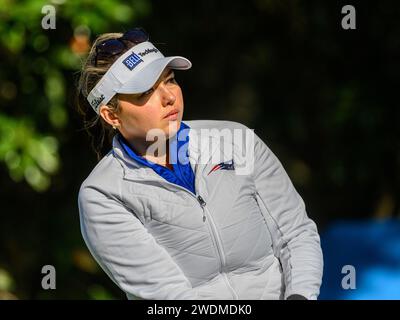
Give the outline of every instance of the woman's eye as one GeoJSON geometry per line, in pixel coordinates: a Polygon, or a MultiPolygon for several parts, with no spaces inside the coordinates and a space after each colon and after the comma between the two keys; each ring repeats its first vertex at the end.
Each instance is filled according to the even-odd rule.
{"type": "Polygon", "coordinates": [[[175,77],[172,77],[168,79],[167,82],[171,83],[175,83],[175,77]]]}

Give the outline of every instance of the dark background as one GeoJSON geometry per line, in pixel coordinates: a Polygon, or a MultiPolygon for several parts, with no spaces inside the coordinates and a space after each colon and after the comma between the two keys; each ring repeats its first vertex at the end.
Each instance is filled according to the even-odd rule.
{"type": "MultiPolygon", "coordinates": [[[[80,234],[77,195],[80,185],[97,162],[75,108],[75,90],[80,66],[91,43],[99,33],[124,31],[136,26],[143,26],[150,34],[151,40],[166,55],[181,55],[189,58],[194,65],[189,72],[176,72],[178,83],[182,86],[185,100],[185,119],[215,119],[239,121],[254,129],[279,158],[306,204],[308,215],[316,221],[326,249],[326,269],[333,263],[331,254],[340,251],[335,244],[338,238],[323,238],[326,233],[332,236],[332,229],[337,221],[346,222],[397,225],[400,216],[399,199],[400,160],[398,90],[400,38],[400,5],[394,1],[281,1],[277,0],[217,1],[71,1],[56,4],[56,30],[41,29],[42,7],[48,2],[32,0],[4,5],[0,10],[0,194],[3,205],[0,214],[0,298],[41,299],[125,299],[125,295],[111,282],[90,256],[80,234]],[[45,291],[41,286],[41,267],[47,264],[54,265],[57,271],[57,289],[45,291]],[[356,8],[356,30],[343,30],[341,8],[348,3],[356,8]],[[87,34],[78,30],[91,30],[87,34]]],[[[361,246],[368,235],[368,229],[349,242],[340,242],[342,247],[356,243],[361,246]]],[[[383,261],[378,257],[368,257],[368,246],[361,264],[376,265],[383,261]]],[[[324,298],[341,298],[338,294],[325,293],[324,298]]],[[[341,271],[336,269],[325,274],[330,275],[341,271]]],[[[388,298],[399,298],[398,292],[388,298]]],[[[384,246],[385,236],[379,243],[384,246]]],[[[325,278],[327,285],[333,281],[325,278]]],[[[397,259],[393,266],[400,266],[397,259]]]]}

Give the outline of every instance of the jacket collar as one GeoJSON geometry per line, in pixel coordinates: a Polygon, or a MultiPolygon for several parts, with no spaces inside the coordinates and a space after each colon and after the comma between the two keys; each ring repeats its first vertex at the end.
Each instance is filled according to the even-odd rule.
{"type": "MultiPolygon", "coordinates": [[[[216,137],[202,135],[199,129],[194,129],[190,127],[189,130],[188,157],[193,171],[196,176],[199,167],[203,172],[205,166],[211,158],[213,153],[217,151],[219,145],[213,141],[216,137]],[[209,150],[211,144],[214,150],[209,150]]],[[[158,180],[162,179],[153,169],[136,161],[129,156],[120,142],[117,135],[113,139],[112,145],[113,153],[120,162],[124,170],[124,178],[136,180],[158,180]]]]}

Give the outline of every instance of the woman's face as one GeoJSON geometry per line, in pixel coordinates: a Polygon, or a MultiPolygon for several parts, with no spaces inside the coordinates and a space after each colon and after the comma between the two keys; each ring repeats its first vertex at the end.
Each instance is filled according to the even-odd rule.
{"type": "Polygon", "coordinates": [[[158,80],[151,89],[144,93],[140,94],[118,94],[120,105],[120,112],[117,116],[119,121],[119,130],[124,137],[129,141],[135,141],[146,140],[146,135],[148,131],[155,128],[160,129],[164,132],[167,139],[175,134],[179,128],[183,115],[184,106],[182,92],[180,87],[175,80],[173,69],[166,68],[163,72],[158,80]],[[177,113],[166,118],[167,114],[174,111],[177,113]],[[171,122],[171,131],[169,128],[171,122]]]}

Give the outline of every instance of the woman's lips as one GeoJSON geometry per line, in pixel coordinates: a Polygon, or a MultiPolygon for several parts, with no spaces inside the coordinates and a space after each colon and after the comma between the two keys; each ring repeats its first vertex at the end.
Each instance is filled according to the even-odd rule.
{"type": "Polygon", "coordinates": [[[164,116],[164,119],[171,120],[177,120],[179,112],[180,111],[172,111],[174,112],[170,112],[165,118],[164,116]]]}

